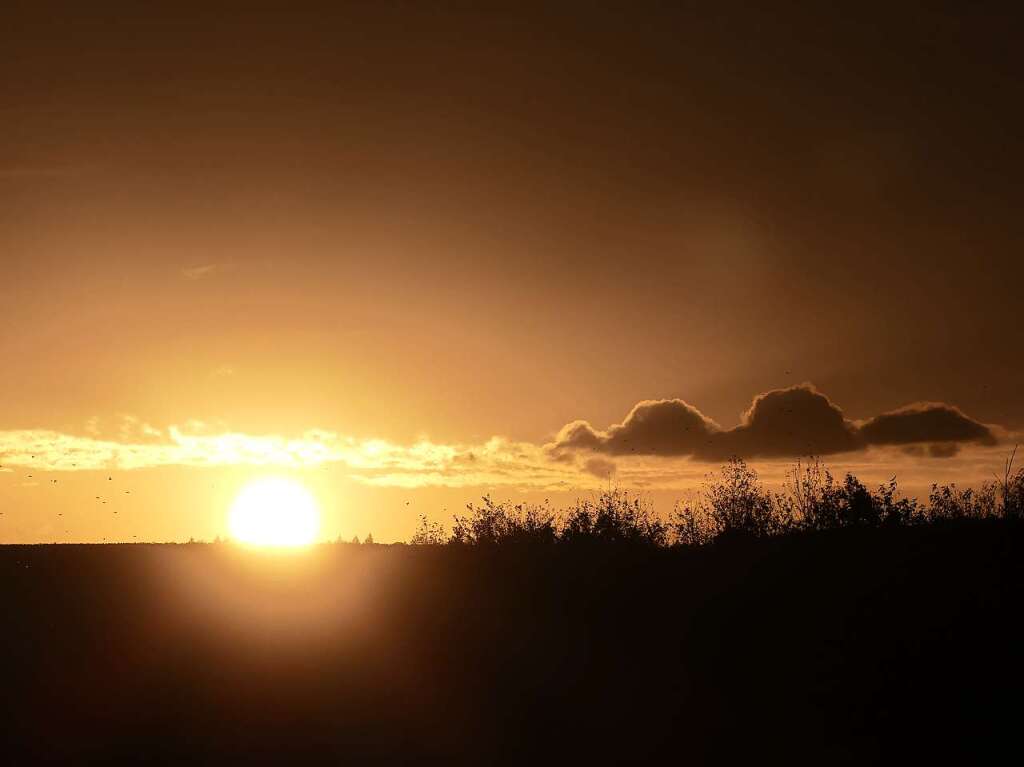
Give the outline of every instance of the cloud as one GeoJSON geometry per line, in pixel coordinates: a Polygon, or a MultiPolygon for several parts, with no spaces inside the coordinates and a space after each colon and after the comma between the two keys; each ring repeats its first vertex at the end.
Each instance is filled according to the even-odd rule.
{"type": "Polygon", "coordinates": [[[955,443],[933,443],[928,446],[928,453],[930,457],[937,458],[950,458],[955,456],[959,453],[961,448],[959,444],[955,443]]]}
{"type": "Polygon", "coordinates": [[[701,457],[719,459],[735,455],[754,457],[790,457],[804,455],[826,455],[850,451],[860,447],[855,425],[846,420],[841,410],[824,395],[808,383],[797,386],[770,391],[755,397],[750,407],[743,415],[740,426],[723,433],[701,452],[701,457]]]}
{"type": "Polygon", "coordinates": [[[552,444],[544,445],[495,437],[481,443],[439,443],[426,438],[404,444],[377,439],[362,439],[326,430],[310,430],[294,436],[233,432],[225,424],[194,421],[161,428],[128,414],[112,420],[91,419],[80,433],[38,429],[0,431],[0,463],[6,477],[13,468],[15,476],[36,472],[113,471],[177,466],[206,468],[235,466],[313,468],[329,465],[342,469],[348,478],[367,485],[392,487],[513,488],[520,490],[568,491],[599,488],[611,477],[624,486],[649,489],[687,488],[699,483],[707,468],[705,462],[717,462],[734,455],[757,459],[766,479],[782,477],[785,461],[805,455],[846,454],[842,461],[848,468],[889,473],[901,457],[908,472],[922,459],[945,459],[945,467],[961,476],[986,477],[992,465],[1003,462],[995,428],[977,422],[949,404],[918,403],[859,422],[849,421],[837,405],[809,384],[764,393],[755,398],[737,426],[726,430],[684,400],[649,400],[636,404],[621,422],[601,431],[582,420],[565,425],[552,444]]]}
{"type": "Polygon", "coordinates": [[[945,443],[934,443],[926,445],[916,444],[903,446],[901,450],[906,455],[917,457],[944,458],[951,458],[959,454],[961,449],[960,444],[953,442],[945,443]]]}
{"type": "Polygon", "coordinates": [[[640,455],[666,457],[685,457],[707,461],[719,461],[734,455],[750,458],[789,458],[807,455],[827,455],[857,451],[873,445],[931,444],[927,451],[934,457],[946,457],[956,454],[951,445],[966,442],[993,445],[997,442],[992,430],[954,407],[940,403],[918,403],[857,423],[847,419],[840,407],[808,383],[757,395],[737,426],[726,430],[684,400],[649,400],[638,403],[622,422],[602,431],[585,421],[573,421],[562,428],[546,450],[558,459],[577,451],[614,455],[640,455]]]}
{"type": "Polygon", "coordinates": [[[591,457],[584,462],[583,468],[586,473],[601,479],[608,479],[615,475],[617,468],[615,462],[599,457],[591,457]]]}
{"type": "Polygon", "coordinates": [[[719,426],[682,399],[642,401],[633,407],[622,423],[614,425],[604,432],[598,432],[586,421],[576,421],[566,425],[555,438],[555,453],[567,449],[584,449],[616,455],[645,455],[679,456],[693,454],[699,447],[721,431],[719,426]]]}
{"type": "Polygon", "coordinates": [[[972,442],[990,445],[997,443],[993,431],[987,426],[967,416],[956,407],[942,403],[924,402],[910,405],[869,419],[860,425],[860,433],[868,443],[878,445],[901,445],[926,442],[935,443],[949,443],[972,442]]]}
{"type": "Polygon", "coordinates": [[[343,467],[351,479],[370,485],[409,487],[436,486],[459,487],[511,486],[534,489],[558,489],[598,487],[596,479],[571,461],[562,463],[551,461],[539,445],[495,437],[481,444],[442,444],[423,439],[411,444],[397,444],[385,440],[359,439],[324,430],[311,430],[294,437],[216,431],[210,425],[197,422],[157,430],[139,419],[124,417],[121,428],[99,433],[75,434],[42,429],[0,431],[0,465],[22,472],[61,472],[129,470],[175,466],[205,468],[246,465],[260,467],[311,468],[331,464],[343,467]]]}
{"type": "Polygon", "coordinates": [[[180,271],[181,276],[187,280],[196,281],[216,275],[230,270],[233,265],[220,263],[211,263],[209,264],[201,265],[185,268],[180,271]]]}

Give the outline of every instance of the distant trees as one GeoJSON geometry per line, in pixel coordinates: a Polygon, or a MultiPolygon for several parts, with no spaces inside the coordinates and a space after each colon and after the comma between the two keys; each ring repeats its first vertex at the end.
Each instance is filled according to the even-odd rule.
{"type": "MultiPolygon", "coordinates": [[[[374,542],[373,538],[372,533],[367,535],[365,539],[361,541],[358,535],[353,536],[353,538],[349,541],[349,545],[372,545],[374,542]]],[[[338,543],[342,543],[342,538],[341,540],[340,535],[335,542],[338,543]]]]}
{"type": "Polygon", "coordinates": [[[418,545],[496,546],[501,545],[576,545],[590,543],[628,544],[654,547],[677,546],[695,547],[732,539],[752,539],[846,528],[879,528],[941,523],[967,519],[1024,518],[1024,469],[1012,470],[1016,451],[1008,457],[1002,477],[975,488],[960,489],[955,485],[933,485],[926,505],[900,495],[895,476],[872,491],[849,472],[840,481],[817,459],[797,463],[787,474],[781,490],[774,493],[763,486],[756,471],[739,458],[730,459],[718,472],[710,474],[694,499],[677,505],[667,520],[661,520],[644,497],[616,489],[604,492],[593,499],[577,500],[573,506],[559,513],[548,505],[500,503],[485,495],[480,504],[468,504],[465,514],[454,516],[452,533],[446,534],[443,525],[423,515],[410,543],[418,545]]]}

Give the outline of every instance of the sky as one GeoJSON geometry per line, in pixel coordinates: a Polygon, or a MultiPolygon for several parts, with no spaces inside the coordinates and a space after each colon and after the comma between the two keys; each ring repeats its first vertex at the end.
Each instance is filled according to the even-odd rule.
{"type": "Polygon", "coordinates": [[[808,451],[874,482],[898,475],[910,492],[925,493],[929,482],[991,480],[1024,427],[1020,322],[1023,89],[1013,23],[1000,7],[936,2],[755,10],[743,4],[339,2],[316,7],[181,2],[161,10],[129,3],[14,4],[0,35],[0,541],[174,540],[220,536],[231,499],[247,481],[270,474],[294,476],[316,492],[324,511],[324,536],[406,539],[422,513],[443,520],[480,495],[564,502],[613,485],[649,494],[665,510],[731,454],[743,455],[771,481],[808,451]]]}

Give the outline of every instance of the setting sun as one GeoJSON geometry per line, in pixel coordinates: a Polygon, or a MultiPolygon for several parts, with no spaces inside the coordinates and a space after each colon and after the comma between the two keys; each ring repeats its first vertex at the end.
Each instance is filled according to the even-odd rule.
{"type": "Polygon", "coordinates": [[[308,545],[314,542],[320,526],[320,516],[317,502],[311,493],[297,482],[280,478],[267,478],[252,482],[242,489],[231,506],[229,517],[229,526],[232,537],[242,543],[258,546],[287,547],[308,545]]]}

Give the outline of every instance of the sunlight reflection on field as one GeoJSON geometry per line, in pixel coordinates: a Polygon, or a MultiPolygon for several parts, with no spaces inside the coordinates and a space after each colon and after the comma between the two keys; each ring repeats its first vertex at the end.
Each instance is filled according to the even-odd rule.
{"type": "Polygon", "coordinates": [[[155,552],[160,581],[167,590],[167,609],[196,624],[211,642],[228,641],[240,650],[275,647],[281,649],[316,644],[320,639],[344,637],[346,642],[359,643],[378,630],[374,607],[389,558],[375,555],[374,549],[343,545],[347,550],[338,552],[336,544],[322,544],[303,549],[254,549],[231,544],[198,545],[159,548],[155,552]]]}

